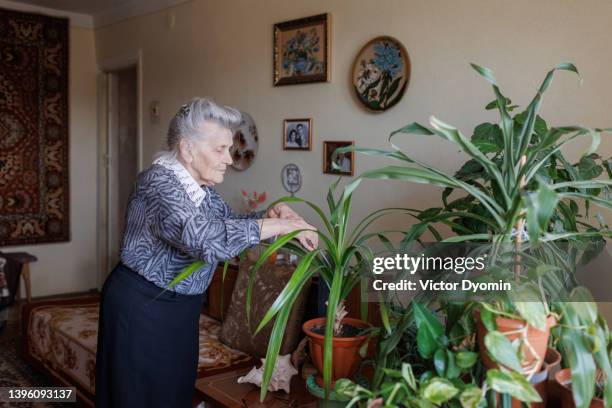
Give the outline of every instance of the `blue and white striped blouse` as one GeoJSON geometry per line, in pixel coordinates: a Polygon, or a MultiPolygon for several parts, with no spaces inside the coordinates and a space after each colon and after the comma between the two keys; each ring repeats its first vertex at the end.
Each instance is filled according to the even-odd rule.
{"type": "Polygon", "coordinates": [[[199,185],[178,161],[171,159],[157,159],[151,167],[139,174],[127,208],[126,223],[121,251],[121,262],[163,289],[187,266],[197,260],[205,260],[205,265],[171,289],[178,293],[191,295],[203,293],[209,285],[218,262],[235,257],[246,248],[259,243],[260,237],[259,225],[255,219],[263,216],[264,212],[242,215],[235,214],[229,206],[213,188],[199,185]]]}

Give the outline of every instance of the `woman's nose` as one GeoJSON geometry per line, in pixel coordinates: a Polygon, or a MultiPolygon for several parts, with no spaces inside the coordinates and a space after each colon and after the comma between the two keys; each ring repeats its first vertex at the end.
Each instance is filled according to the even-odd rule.
{"type": "Polygon", "coordinates": [[[225,155],[224,158],[224,163],[228,165],[230,165],[234,162],[233,161],[230,151],[228,150],[225,155]]]}

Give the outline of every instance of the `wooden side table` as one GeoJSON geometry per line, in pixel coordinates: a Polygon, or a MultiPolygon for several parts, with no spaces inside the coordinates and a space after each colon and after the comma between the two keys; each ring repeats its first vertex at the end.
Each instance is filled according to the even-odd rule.
{"type": "MultiPolygon", "coordinates": [[[[21,270],[21,276],[23,280],[25,285],[26,297],[28,303],[32,302],[31,301],[31,286],[30,267],[30,262],[38,261],[36,257],[26,252],[20,252],[6,253],[2,252],[0,256],[9,257],[22,265],[21,270]]],[[[20,282],[18,279],[15,294],[15,302],[20,304],[20,282]]]]}
{"type": "Polygon", "coordinates": [[[278,408],[294,408],[298,407],[311,408],[317,407],[318,398],[310,394],[306,388],[306,382],[298,374],[293,377],[291,383],[291,393],[287,395],[284,391],[268,392],[264,403],[259,402],[260,388],[248,383],[238,384],[237,379],[251,370],[247,368],[227,372],[208,377],[199,378],[196,382],[196,394],[204,400],[207,406],[235,408],[255,408],[259,407],[278,408]]]}

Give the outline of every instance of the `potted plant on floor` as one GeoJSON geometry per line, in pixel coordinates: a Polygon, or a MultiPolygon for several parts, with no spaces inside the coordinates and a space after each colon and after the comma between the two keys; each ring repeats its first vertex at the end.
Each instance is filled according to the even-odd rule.
{"type": "MultiPolygon", "coordinates": [[[[491,70],[475,65],[471,66],[492,85],[496,98],[486,109],[497,108],[501,116],[500,125],[488,123],[478,126],[470,140],[458,130],[434,117],[430,119],[431,128],[413,123],[392,133],[390,138],[403,134],[415,134],[426,137],[439,136],[451,142],[470,157],[469,161],[453,176],[408,155],[395,146],[393,151],[359,148],[345,148],[340,151],[355,150],[362,153],[384,156],[407,163],[411,166],[389,166],[364,173],[361,177],[376,179],[396,179],[444,187],[443,207],[427,210],[429,222],[443,222],[462,235],[446,239],[450,242],[483,241],[493,243],[495,254],[503,244],[515,246],[514,271],[517,280],[521,279],[521,265],[525,262],[524,247],[535,248],[541,242],[598,243],[611,236],[609,228],[599,219],[601,225],[595,226],[580,218],[578,201],[588,211],[591,204],[607,209],[612,208],[610,197],[610,180],[595,179],[605,170],[611,178],[610,161],[601,159],[596,153],[600,138],[600,130],[574,126],[548,128],[546,124],[537,114],[544,93],[549,86],[556,70],[578,72],[573,64],[563,63],[550,71],[527,109],[513,117],[511,113],[516,107],[500,91],[491,70]],[[591,144],[577,165],[570,165],[560,150],[570,141],[583,136],[591,137],[591,144]],[[456,191],[464,192],[459,198],[449,202],[448,198],[456,191]]],[[[483,349],[498,352],[510,344],[500,324],[503,318],[511,318],[522,332],[523,344],[531,343],[530,328],[538,335],[543,331],[546,345],[551,305],[542,297],[536,302],[524,302],[511,299],[480,303],[480,321],[493,335],[483,349]]],[[[594,315],[567,305],[558,307],[564,321],[572,320],[572,327],[563,327],[579,342],[560,339],[562,349],[572,354],[568,359],[574,373],[580,376],[587,386],[573,387],[574,396],[589,401],[595,371],[580,371],[579,366],[583,358],[609,373],[609,357],[593,348],[584,347],[578,351],[574,345],[591,342],[601,343],[602,337],[594,315]],[[585,321],[593,333],[582,333],[585,321]]],[[[527,282],[524,289],[535,291],[534,282],[527,282]]],[[[609,374],[605,389],[609,394],[612,390],[609,374]]],[[[537,371],[538,364],[531,367],[531,375],[537,371]]],[[[512,364],[498,356],[497,362],[512,364]]],[[[541,355],[535,358],[536,362],[544,361],[541,355]]],[[[483,333],[482,343],[488,334],[483,333]]]]}
{"type": "Polygon", "coordinates": [[[404,235],[403,243],[407,244],[413,239],[418,238],[423,231],[417,230],[407,234],[399,231],[368,232],[368,227],[377,220],[389,214],[400,212],[417,217],[419,212],[408,209],[382,209],[374,212],[362,219],[352,231],[349,230],[349,218],[353,193],[361,180],[356,180],[345,186],[337,199],[334,195],[339,180],[330,187],[327,196],[328,214],[313,203],[294,197],[284,197],[276,202],[288,202],[305,203],[318,215],[324,229],[319,231],[319,248],[311,252],[307,252],[291,241],[301,231],[296,231],[279,238],[265,250],[250,272],[249,286],[247,292],[247,316],[250,312],[251,296],[255,273],[270,254],[282,248],[299,256],[300,260],[289,282],[258,325],[256,333],[274,319],[274,323],[267,351],[261,392],[262,400],[265,396],[279,350],[289,313],[296,298],[304,284],[315,275],[329,288],[326,317],[304,323],[304,329],[311,338],[311,355],[322,379],[322,384],[327,394],[333,381],[340,377],[350,377],[355,369],[360,347],[368,340],[363,330],[367,327],[367,303],[362,302],[361,313],[362,321],[346,319],[337,319],[339,305],[358,284],[365,290],[367,281],[361,277],[367,277],[375,254],[366,244],[369,240],[377,239],[385,245],[390,241],[386,238],[385,233],[396,232],[404,235]],[[346,326],[352,326],[350,337],[335,337],[334,333],[340,334],[346,326]]]}

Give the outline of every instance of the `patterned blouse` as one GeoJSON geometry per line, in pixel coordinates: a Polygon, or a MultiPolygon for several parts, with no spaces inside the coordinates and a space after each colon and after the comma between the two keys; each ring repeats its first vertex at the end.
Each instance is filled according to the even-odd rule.
{"type": "Polygon", "coordinates": [[[246,215],[237,215],[213,188],[204,186],[200,187],[187,170],[176,160],[162,158],[155,161],[151,167],[139,174],[127,208],[126,223],[121,251],[121,262],[158,286],[164,288],[187,266],[197,260],[203,260],[206,264],[171,289],[178,293],[190,295],[203,294],[211,281],[218,262],[234,257],[247,248],[259,243],[260,237],[259,225],[255,219],[264,216],[264,211],[246,215]]]}

